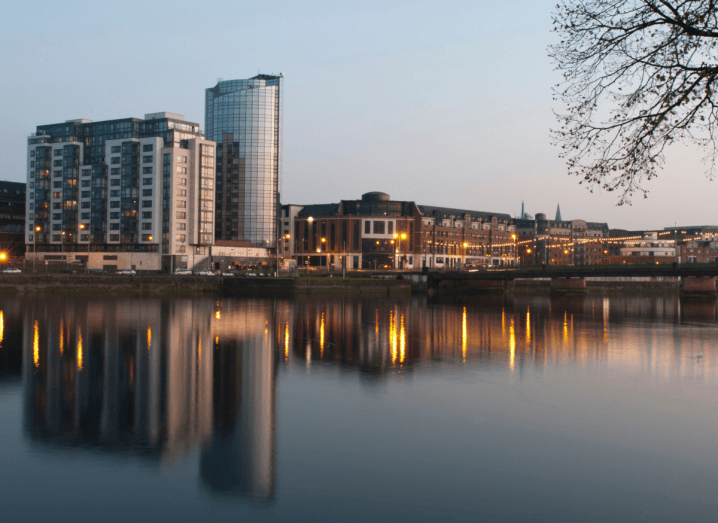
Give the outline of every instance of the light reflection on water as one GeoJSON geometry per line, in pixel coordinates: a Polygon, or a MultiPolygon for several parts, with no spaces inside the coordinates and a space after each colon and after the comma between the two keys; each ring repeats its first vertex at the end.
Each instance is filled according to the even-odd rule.
{"type": "MultiPolygon", "coordinates": [[[[433,304],[421,299],[345,298],[270,300],[120,298],[21,298],[0,300],[0,385],[14,375],[22,375],[24,437],[36,448],[61,452],[81,451],[163,467],[193,462],[203,496],[194,501],[199,506],[217,499],[244,499],[256,505],[273,506],[278,520],[301,512],[301,508],[282,505],[282,461],[277,458],[283,441],[291,455],[308,455],[297,471],[310,477],[322,453],[322,445],[295,448],[293,438],[302,435],[294,419],[314,420],[324,426],[320,438],[331,439],[331,430],[361,432],[366,426],[344,427],[340,413],[330,416],[332,397],[364,410],[373,404],[343,397],[354,374],[362,384],[395,400],[405,377],[412,377],[411,386],[419,399],[424,383],[438,394],[432,401],[449,401],[457,379],[489,371],[497,387],[528,387],[514,380],[535,373],[556,377],[557,368],[589,370],[586,387],[596,387],[594,376],[610,373],[680,386],[684,380],[704,388],[714,399],[718,358],[715,342],[717,315],[715,302],[684,302],[671,295],[550,299],[542,296],[490,297],[478,303],[433,304]],[[326,385],[326,371],[337,369],[340,379],[323,402],[300,401],[326,385]],[[288,429],[282,434],[278,402],[299,407],[286,414],[288,429]]],[[[332,466],[350,470],[381,449],[359,447],[332,466]]],[[[471,437],[472,420],[445,433],[446,441],[436,441],[437,448],[471,437]]],[[[580,391],[565,390],[566,382],[556,382],[556,390],[535,389],[544,394],[576,395],[577,413],[585,408],[580,391]]],[[[368,419],[376,428],[397,425],[400,420],[377,413],[368,419]]],[[[459,519],[477,514],[463,506],[447,506],[441,509],[459,519]]],[[[445,415],[435,407],[418,405],[429,424],[445,415]]],[[[479,403],[482,397],[470,382],[461,393],[479,403]]],[[[410,474],[423,477],[416,463],[399,463],[410,474]]],[[[505,423],[500,412],[488,416],[491,427],[505,423]]],[[[506,400],[505,415],[526,406],[506,400]]],[[[287,501],[297,485],[285,485],[287,501]]],[[[284,467],[292,470],[298,466],[291,460],[284,467]]],[[[452,474],[451,465],[442,474],[452,474]]]]}

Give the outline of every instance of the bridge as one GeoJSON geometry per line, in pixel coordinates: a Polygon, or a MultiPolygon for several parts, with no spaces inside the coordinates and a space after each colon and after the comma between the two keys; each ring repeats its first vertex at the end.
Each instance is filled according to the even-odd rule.
{"type": "Polygon", "coordinates": [[[551,292],[586,292],[586,278],[593,277],[603,278],[658,277],[681,277],[681,291],[690,295],[716,295],[716,277],[718,277],[718,264],[705,266],[662,267],[642,266],[612,267],[575,267],[545,266],[541,268],[514,268],[486,270],[473,272],[432,272],[412,273],[408,276],[414,284],[424,284],[429,294],[462,293],[474,291],[511,290],[516,279],[551,279],[551,292]]]}

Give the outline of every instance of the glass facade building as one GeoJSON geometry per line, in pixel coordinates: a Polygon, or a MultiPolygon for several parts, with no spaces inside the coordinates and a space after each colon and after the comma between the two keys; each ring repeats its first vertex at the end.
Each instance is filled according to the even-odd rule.
{"type": "Polygon", "coordinates": [[[207,139],[217,141],[215,239],[249,242],[256,247],[274,247],[276,243],[279,197],[282,161],[282,102],[283,76],[261,74],[249,79],[221,81],[214,87],[206,89],[205,112],[205,128],[207,139]]]}

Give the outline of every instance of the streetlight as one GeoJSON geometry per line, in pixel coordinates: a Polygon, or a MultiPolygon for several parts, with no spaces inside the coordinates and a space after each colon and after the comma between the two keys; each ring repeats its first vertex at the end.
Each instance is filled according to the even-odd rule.
{"type": "MultiPolygon", "coordinates": [[[[321,243],[319,251],[320,251],[320,271],[321,269],[321,252],[323,249],[326,253],[326,245],[325,247],[326,238],[322,237],[321,239],[321,243]]],[[[329,269],[328,265],[327,263],[327,268],[329,269]]]]}
{"type": "MultiPolygon", "coordinates": [[[[90,250],[90,246],[91,236],[88,235],[88,255],[86,265],[86,272],[89,273],[90,250]]],[[[81,231],[85,229],[85,224],[80,224],[79,227],[81,231]]]]}
{"type": "Polygon", "coordinates": [[[321,249],[319,248],[317,248],[316,251],[319,255],[319,269],[321,272],[321,249]]]}
{"type": "Polygon", "coordinates": [[[463,262],[465,268],[466,265],[466,250],[468,246],[468,243],[466,242],[463,243],[464,253],[464,258],[463,262]]]}
{"type": "Polygon", "coordinates": [[[513,240],[514,246],[514,253],[513,251],[514,257],[514,265],[517,265],[517,238],[516,234],[512,234],[511,236],[513,240]]]}
{"type": "MultiPolygon", "coordinates": [[[[279,264],[279,240],[277,243],[277,265],[276,278],[278,278],[279,264]]],[[[285,241],[286,240],[290,239],[290,234],[287,234],[278,239],[282,241],[282,246],[284,247],[286,246],[285,241]]]]}
{"type": "MultiPolygon", "coordinates": [[[[64,258],[64,245],[65,231],[62,231],[61,236],[61,251],[64,258]]],[[[66,259],[66,269],[68,266],[67,260],[66,259]]]]}
{"type": "Polygon", "coordinates": [[[37,252],[36,249],[36,243],[37,233],[41,230],[41,226],[36,226],[35,229],[35,233],[33,236],[33,254],[34,252],[33,261],[33,275],[36,271],[35,267],[36,263],[37,252]]]}

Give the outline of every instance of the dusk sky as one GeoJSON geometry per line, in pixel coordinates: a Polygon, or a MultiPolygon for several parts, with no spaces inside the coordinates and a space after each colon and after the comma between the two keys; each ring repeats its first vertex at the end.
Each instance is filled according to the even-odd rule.
{"type": "Polygon", "coordinates": [[[204,127],[204,89],[223,79],[249,78],[259,72],[285,74],[282,203],[309,204],[359,198],[362,193],[379,189],[394,198],[423,204],[519,214],[524,199],[527,212],[554,215],[558,202],[564,218],[607,222],[611,228],[661,228],[668,225],[716,225],[714,206],[718,196],[718,182],[708,182],[698,149],[678,144],[669,151],[667,164],[657,180],[648,183],[649,198],[635,197],[633,206],[616,207],[616,194],[590,193],[565,173],[567,168],[550,142],[549,129],[558,125],[551,111],[563,108],[552,100],[551,86],[559,81],[545,50],[553,40],[551,16],[556,0],[496,2],[286,2],[176,2],[17,2],[6,5],[0,23],[0,110],[0,179],[25,182],[27,136],[39,125],[81,118],[98,121],[167,111],[181,114],[204,127]]]}

